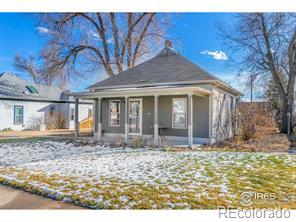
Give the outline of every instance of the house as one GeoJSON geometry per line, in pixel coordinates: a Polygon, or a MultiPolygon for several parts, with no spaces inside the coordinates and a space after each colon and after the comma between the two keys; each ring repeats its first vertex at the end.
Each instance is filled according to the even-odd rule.
{"type": "MultiPolygon", "coordinates": [[[[44,130],[54,128],[59,128],[74,129],[74,99],[66,95],[66,92],[58,87],[35,84],[33,84],[23,79],[12,73],[6,73],[8,72],[0,74],[0,130],[44,130]]],[[[92,115],[93,104],[92,101],[81,101],[79,108],[79,121],[83,120],[92,115]]]]}
{"type": "MultiPolygon", "coordinates": [[[[120,138],[127,143],[134,137],[140,137],[152,142],[158,146],[164,137],[168,144],[187,144],[190,148],[192,144],[209,143],[225,139],[233,136],[236,128],[235,116],[238,99],[242,94],[230,86],[201,68],[176,52],[172,49],[170,41],[166,41],[164,49],[156,56],[132,68],[126,70],[114,76],[99,82],[87,88],[87,91],[74,93],[70,93],[75,99],[76,107],[80,99],[94,99],[94,138],[100,141],[106,141],[112,138],[114,142],[120,138]]],[[[76,120],[76,138],[79,138],[79,127],[76,120]]]]}

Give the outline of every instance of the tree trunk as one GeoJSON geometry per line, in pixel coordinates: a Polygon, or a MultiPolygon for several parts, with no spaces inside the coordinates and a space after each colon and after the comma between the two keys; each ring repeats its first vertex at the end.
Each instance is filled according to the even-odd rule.
{"type": "Polygon", "coordinates": [[[295,96],[294,97],[295,89],[295,85],[296,67],[296,31],[294,31],[293,35],[290,42],[288,50],[289,66],[290,76],[289,74],[288,91],[288,97],[289,103],[290,105],[289,110],[291,113],[291,125],[292,133],[294,132],[294,128],[293,113],[294,102],[295,96]]]}
{"type": "Polygon", "coordinates": [[[281,120],[280,129],[280,133],[287,134],[288,132],[288,104],[285,100],[285,102],[283,102],[281,112],[281,120]]]}
{"type": "Polygon", "coordinates": [[[292,134],[293,132],[293,108],[294,102],[293,104],[294,98],[294,90],[292,95],[288,95],[288,97],[285,97],[283,100],[281,112],[281,120],[280,129],[280,133],[287,134],[292,134]],[[290,131],[287,130],[289,129],[290,131]],[[291,98],[288,98],[289,97],[291,98]]]}

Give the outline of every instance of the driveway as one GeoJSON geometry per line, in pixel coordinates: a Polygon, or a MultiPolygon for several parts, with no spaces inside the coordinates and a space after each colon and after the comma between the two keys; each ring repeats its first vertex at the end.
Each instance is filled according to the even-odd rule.
{"type": "Polygon", "coordinates": [[[24,192],[24,191],[14,189],[4,186],[0,185],[0,209],[85,209],[78,206],[65,203],[58,201],[53,200],[36,195],[24,192]]]}

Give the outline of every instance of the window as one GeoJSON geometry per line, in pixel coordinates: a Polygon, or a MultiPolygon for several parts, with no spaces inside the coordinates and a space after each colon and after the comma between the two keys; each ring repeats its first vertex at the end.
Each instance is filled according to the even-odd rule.
{"type": "Polygon", "coordinates": [[[173,98],[172,103],[172,128],[181,129],[185,129],[187,126],[187,99],[185,98],[173,98]]]}
{"type": "Polygon", "coordinates": [[[109,105],[109,112],[110,120],[109,125],[112,126],[120,126],[120,101],[118,100],[110,100],[109,105]]]}
{"type": "Polygon", "coordinates": [[[74,108],[71,108],[70,111],[70,120],[73,121],[74,121],[75,116],[75,112],[74,108]]]}
{"type": "Polygon", "coordinates": [[[19,125],[23,124],[23,106],[14,106],[14,123],[15,125],[19,125]]]}
{"type": "Polygon", "coordinates": [[[88,117],[92,117],[93,113],[92,114],[92,109],[90,107],[88,110],[88,117]]]}
{"type": "Polygon", "coordinates": [[[30,85],[28,86],[26,86],[26,87],[31,94],[38,94],[39,93],[36,88],[30,85]]]}
{"type": "Polygon", "coordinates": [[[50,106],[49,109],[50,115],[53,116],[55,108],[54,106],[50,106]]]}

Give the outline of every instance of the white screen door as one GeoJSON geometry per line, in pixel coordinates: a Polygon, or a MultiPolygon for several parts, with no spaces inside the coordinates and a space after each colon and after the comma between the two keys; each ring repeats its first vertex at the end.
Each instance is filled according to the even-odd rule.
{"type": "Polygon", "coordinates": [[[129,134],[134,135],[141,135],[142,133],[142,99],[130,99],[129,102],[129,134]]]}

